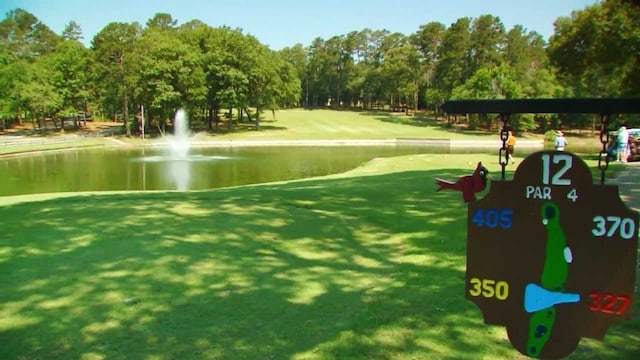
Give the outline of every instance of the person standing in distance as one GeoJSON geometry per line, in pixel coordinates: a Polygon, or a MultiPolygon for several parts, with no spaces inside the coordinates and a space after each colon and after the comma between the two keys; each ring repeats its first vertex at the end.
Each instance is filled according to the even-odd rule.
{"type": "Polygon", "coordinates": [[[508,131],[508,138],[506,142],[507,148],[507,163],[510,159],[512,164],[515,164],[515,161],[513,157],[516,140],[514,135],[513,135],[512,131],[508,131]]]}
{"type": "Polygon", "coordinates": [[[568,144],[568,142],[564,136],[563,132],[559,130],[556,131],[555,145],[555,149],[558,151],[564,151],[566,147],[568,144]]]}
{"type": "Polygon", "coordinates": [[[629,133],[625,126],[621,126],[618,132],[617,137],[617,162],[627,163],[629,145],[629,133]]]}

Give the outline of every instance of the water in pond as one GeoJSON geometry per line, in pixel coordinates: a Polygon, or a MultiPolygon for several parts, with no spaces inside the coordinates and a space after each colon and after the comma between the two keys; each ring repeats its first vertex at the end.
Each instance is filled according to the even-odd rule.
{"type": "MultiPolygon", "coordinates": [[[[374,158],[423,153],[441,154],[450,152],[449,148],[414,146],[389,146],[275,147],[191,148],[187,157],[172,157],[163,149],[135,149],[131,150],[111,149],[72,150],[0,159],[0,196],[37,193],[59,192],[126,190],[198,190],[297,179],[339,173],[352,169],[374,158]]],[[[496,149],[464,149],[467,153],[476,152],[496,154],[496,149]]]]}
{"type": "MultiPolygon", "coordinates": [[[[343,146],[331,147],[262,147],[192,148],[187,113],[181,109],[176,112],[174,123],[174,133],[168,137],[164,147],[155,149],[115,150],[111,149],[89,150],[74,150],[0,159],[0,196],[37,193],[124,190],[198,190],[297,179],[339,173],[352,169],[374,158],[423,153],[439,154],[452,152],[448,145],[343,146]]],[[[466,153],[495,153],[498,149],[483,148],[479,149],[466,148],[455,151],[466,153]]],[[[526,155],[518,149],[518,156],[526,155]]]]}

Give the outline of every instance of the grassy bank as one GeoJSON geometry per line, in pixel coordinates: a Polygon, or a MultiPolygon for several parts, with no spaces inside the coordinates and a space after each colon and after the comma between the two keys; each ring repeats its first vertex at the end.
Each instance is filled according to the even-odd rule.
{"type": "Polygon", "coordinates": [[[82,138],[61,142],[50,141],[46,138],[39,141],[35,141],[31,143],[27,143],[28,139],[24,144],[12,144],[0,146],[0,156],[9,156],[15,154],[22,154],[39,151],[59,150],[69,148],[94,147],[114,145],[114,143],[107,138],[82,138]]]}
{"type": "MultiPolygon", "coordinates": [[[[456,192],[435,192],[434,177],[451,179],[469,173],[476,161],[484,161],[497,177],[496,157],[468,155],[412,156],[375,160],[349,173],[311,180],[185,193],[172,192],[92,195],[1,205],[3,230],[0,234],[0,359],[461,359],[525,359],[510,346],[504,328],[484,326],[479,309],[464,299],[466,207],[456,192]]],[[[639,357],[640,320],[636,319],[611,328],[603,342],[584,338],[572,359],[627,359],[639,357]]]]}
{"type": "Polygon", "coordinates": [[[260,131],[256,131],[254,124],[242,123],[231,133],[226,133],[223,126],[217,137],[228,139],[247,139],[251,140],[264,139],[374,139],[409,138],[413,137],[443,139],[447,138],[462,139],[493,139],[498,135],[480,131],[463,131],[454,127],[448,128],[445,121],[436,122],[433,118],[424,116],[413,117],[402,114],[393,114],[386,112],[368,112],[346,111],[292,109],[277,111],[274,120],[270,112],[265,112],[262,116],[260,131]]]}
{"type": "MultiPolygon", "coordinates": [[[[402,114],[383,112],[366,112],[323,110],[290,109],[277,111],[274,120],[270,112],[265,112],[262,116],[260,131],[256,131],[253,123],[242,123],[233,133],[226,133],[224,126],[214,137],[224,139],[362,139],[417,138],[448,139],[483,140],[494,140],[498,138],[498,129],[491,132],[485,130],[471,131],[456,125],[449,127],[444,119],[437,121],[432,117],[423,115],[413,117],[402,114]]],[[[566,131],[570,144],[575,145],[590,144],[597,141],[596,136],[590,136],[588,131],[574,132],[566,131]]],[[[533,139],[542,140],[543,135],[531,133],[518,134],[518,139],[533,139]]]]}

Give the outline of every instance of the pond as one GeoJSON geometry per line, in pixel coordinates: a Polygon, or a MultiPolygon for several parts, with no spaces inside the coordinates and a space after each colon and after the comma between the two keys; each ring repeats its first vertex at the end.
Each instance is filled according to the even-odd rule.
{"type": "MultiPolygon", "coordinates": [[[[385,145],[381,146],[279,146],[255,147],[192,148],[187,160],[168,159],[163,148],[114,149],[110,148],[71,150],[0,159],[0,196],[24,194],[59,192],[129,190],[199,190],[298,179],[340,173],[357,167],[374,158],[414,154],[475,153],[497,154],[497,149],[487,148],[468,148],[453,150],[447,146],[385,145]]],[[[522,156],[525,150],[521,150],[518,155],[522,156]]]]}

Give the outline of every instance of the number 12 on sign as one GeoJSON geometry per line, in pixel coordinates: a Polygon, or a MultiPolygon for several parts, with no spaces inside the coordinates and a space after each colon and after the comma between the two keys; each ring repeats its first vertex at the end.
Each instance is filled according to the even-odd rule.
{"type": "Polygon", "coordinates": [[[572,168],[572,157],[567,154],[555,154],[552,156],[549,154],[545,154],[541,156],[542,164],[542,183],[545,185],[557,185],[566,186],[571,185],[571,179],[564,178],[565,174],[572,168]],[[551,175],[551,163],[556,164],[562,164],[560,169],[551,175]]]}

